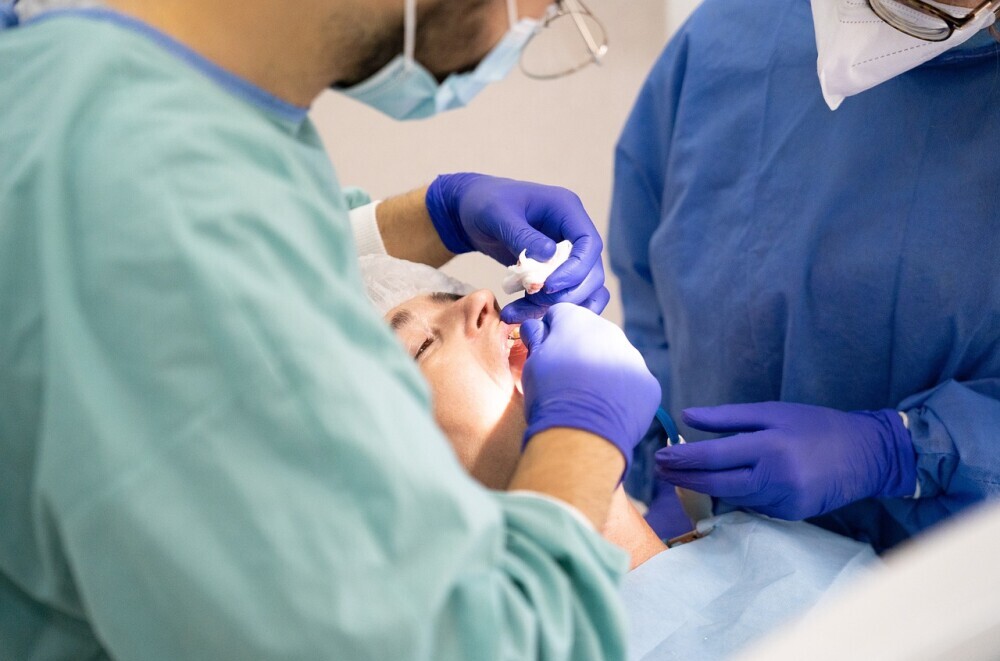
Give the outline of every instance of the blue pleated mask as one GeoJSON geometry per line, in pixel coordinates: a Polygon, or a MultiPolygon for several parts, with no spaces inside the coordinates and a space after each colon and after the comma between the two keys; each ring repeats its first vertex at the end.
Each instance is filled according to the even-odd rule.
{"type": "Polygon", "coordinates": [[[464,107],[489,84],[504,79],[518,61],[522,50],[541,25],[539,20],[526,18],[518,20],[515,0],[508,0],[508,9],[511,22],[510,28],[501,40],[471,72],[450,75],[441,83],[422,65],[414,59],[416,28],[416,0],[407,0],[405,23],[404,53],[396,57],[372,77],[350,88],[337,90],[398,120],[409,120],[426,118],[448,110],[464,107]]]}

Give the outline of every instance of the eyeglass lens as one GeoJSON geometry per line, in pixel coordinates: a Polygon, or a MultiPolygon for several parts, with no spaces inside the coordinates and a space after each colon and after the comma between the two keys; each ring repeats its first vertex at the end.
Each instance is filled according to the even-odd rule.
{"type": "Polygon", "coordinates": [[[600,22],[589,12],[581,11],[565,11],[550,19],[542,30],[529,43],[522,54],[521,67],[528,75],[541,78],[561,76],[574,71],[601,58],[607,50],[607,41],[605,31],[600,22]]]}
{"type": "MultiPolygon", "coordinates": [[[[870,0],[870,4],[877,15],[895,28],[907,34],[929,41],[942,41],[951,36],[953,30],[951,25],[941,18],[925,12],[897,0],[870,0]]],[[[957,18],[960,18],[969,13],[970,9],[948,8],[941,8],[957,18]]]]}

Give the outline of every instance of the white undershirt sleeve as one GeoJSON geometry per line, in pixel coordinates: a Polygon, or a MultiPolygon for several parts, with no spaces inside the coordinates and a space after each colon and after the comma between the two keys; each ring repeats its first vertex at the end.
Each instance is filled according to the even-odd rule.
{"type": "Polygon", "coordinates": [[[376,218],[376,210],[381,201],[376,201],[351,210],[349,216],[358,256],[371,255],[386,255],[387,252],[379,231],[376,218]]]}

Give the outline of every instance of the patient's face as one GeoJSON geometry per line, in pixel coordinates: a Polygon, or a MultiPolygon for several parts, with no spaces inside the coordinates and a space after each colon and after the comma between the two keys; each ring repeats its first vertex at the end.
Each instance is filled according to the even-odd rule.
{"type": "Polygon", "coordinates": [[[414,358],[432,389],[435,418],[451,442],[460,460],[475,478],[488,487],[498,489],[506,487],[519,458],[521,440],[525,427],[522,398],[518,387],[526,351],[519,341],[511,348],[508,338],[513,328],[500,320],[496,298],[487,290],[481,290],[463,297],[440,293],[413,298],[391,310],[386,316],[410,356],[414,358]]]}

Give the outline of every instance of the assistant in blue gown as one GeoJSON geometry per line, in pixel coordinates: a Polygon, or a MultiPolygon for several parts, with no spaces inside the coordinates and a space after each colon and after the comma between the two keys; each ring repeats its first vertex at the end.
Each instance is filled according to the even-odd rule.
{"type": "MultiPolygon", "coordinates": [[[[609,242],[613,268],[621,280],[626,332],[661,381],[667,409],[772,400],[801,402],[847,410],[893,408],[906,412],[917,455],[920,497],[861,501],[824,517],[825,524],[885,548],[1000,490],[1000,121],[1000,46],[984,34],[920,67],[848,100],[834,113],[823,102],[816,70],[817,55],[809,0],[706,0],[668,45],[645,84],[618,144],[609,242]]],[[[690,440],[706,434],[683,429],[690,440]]]]}

